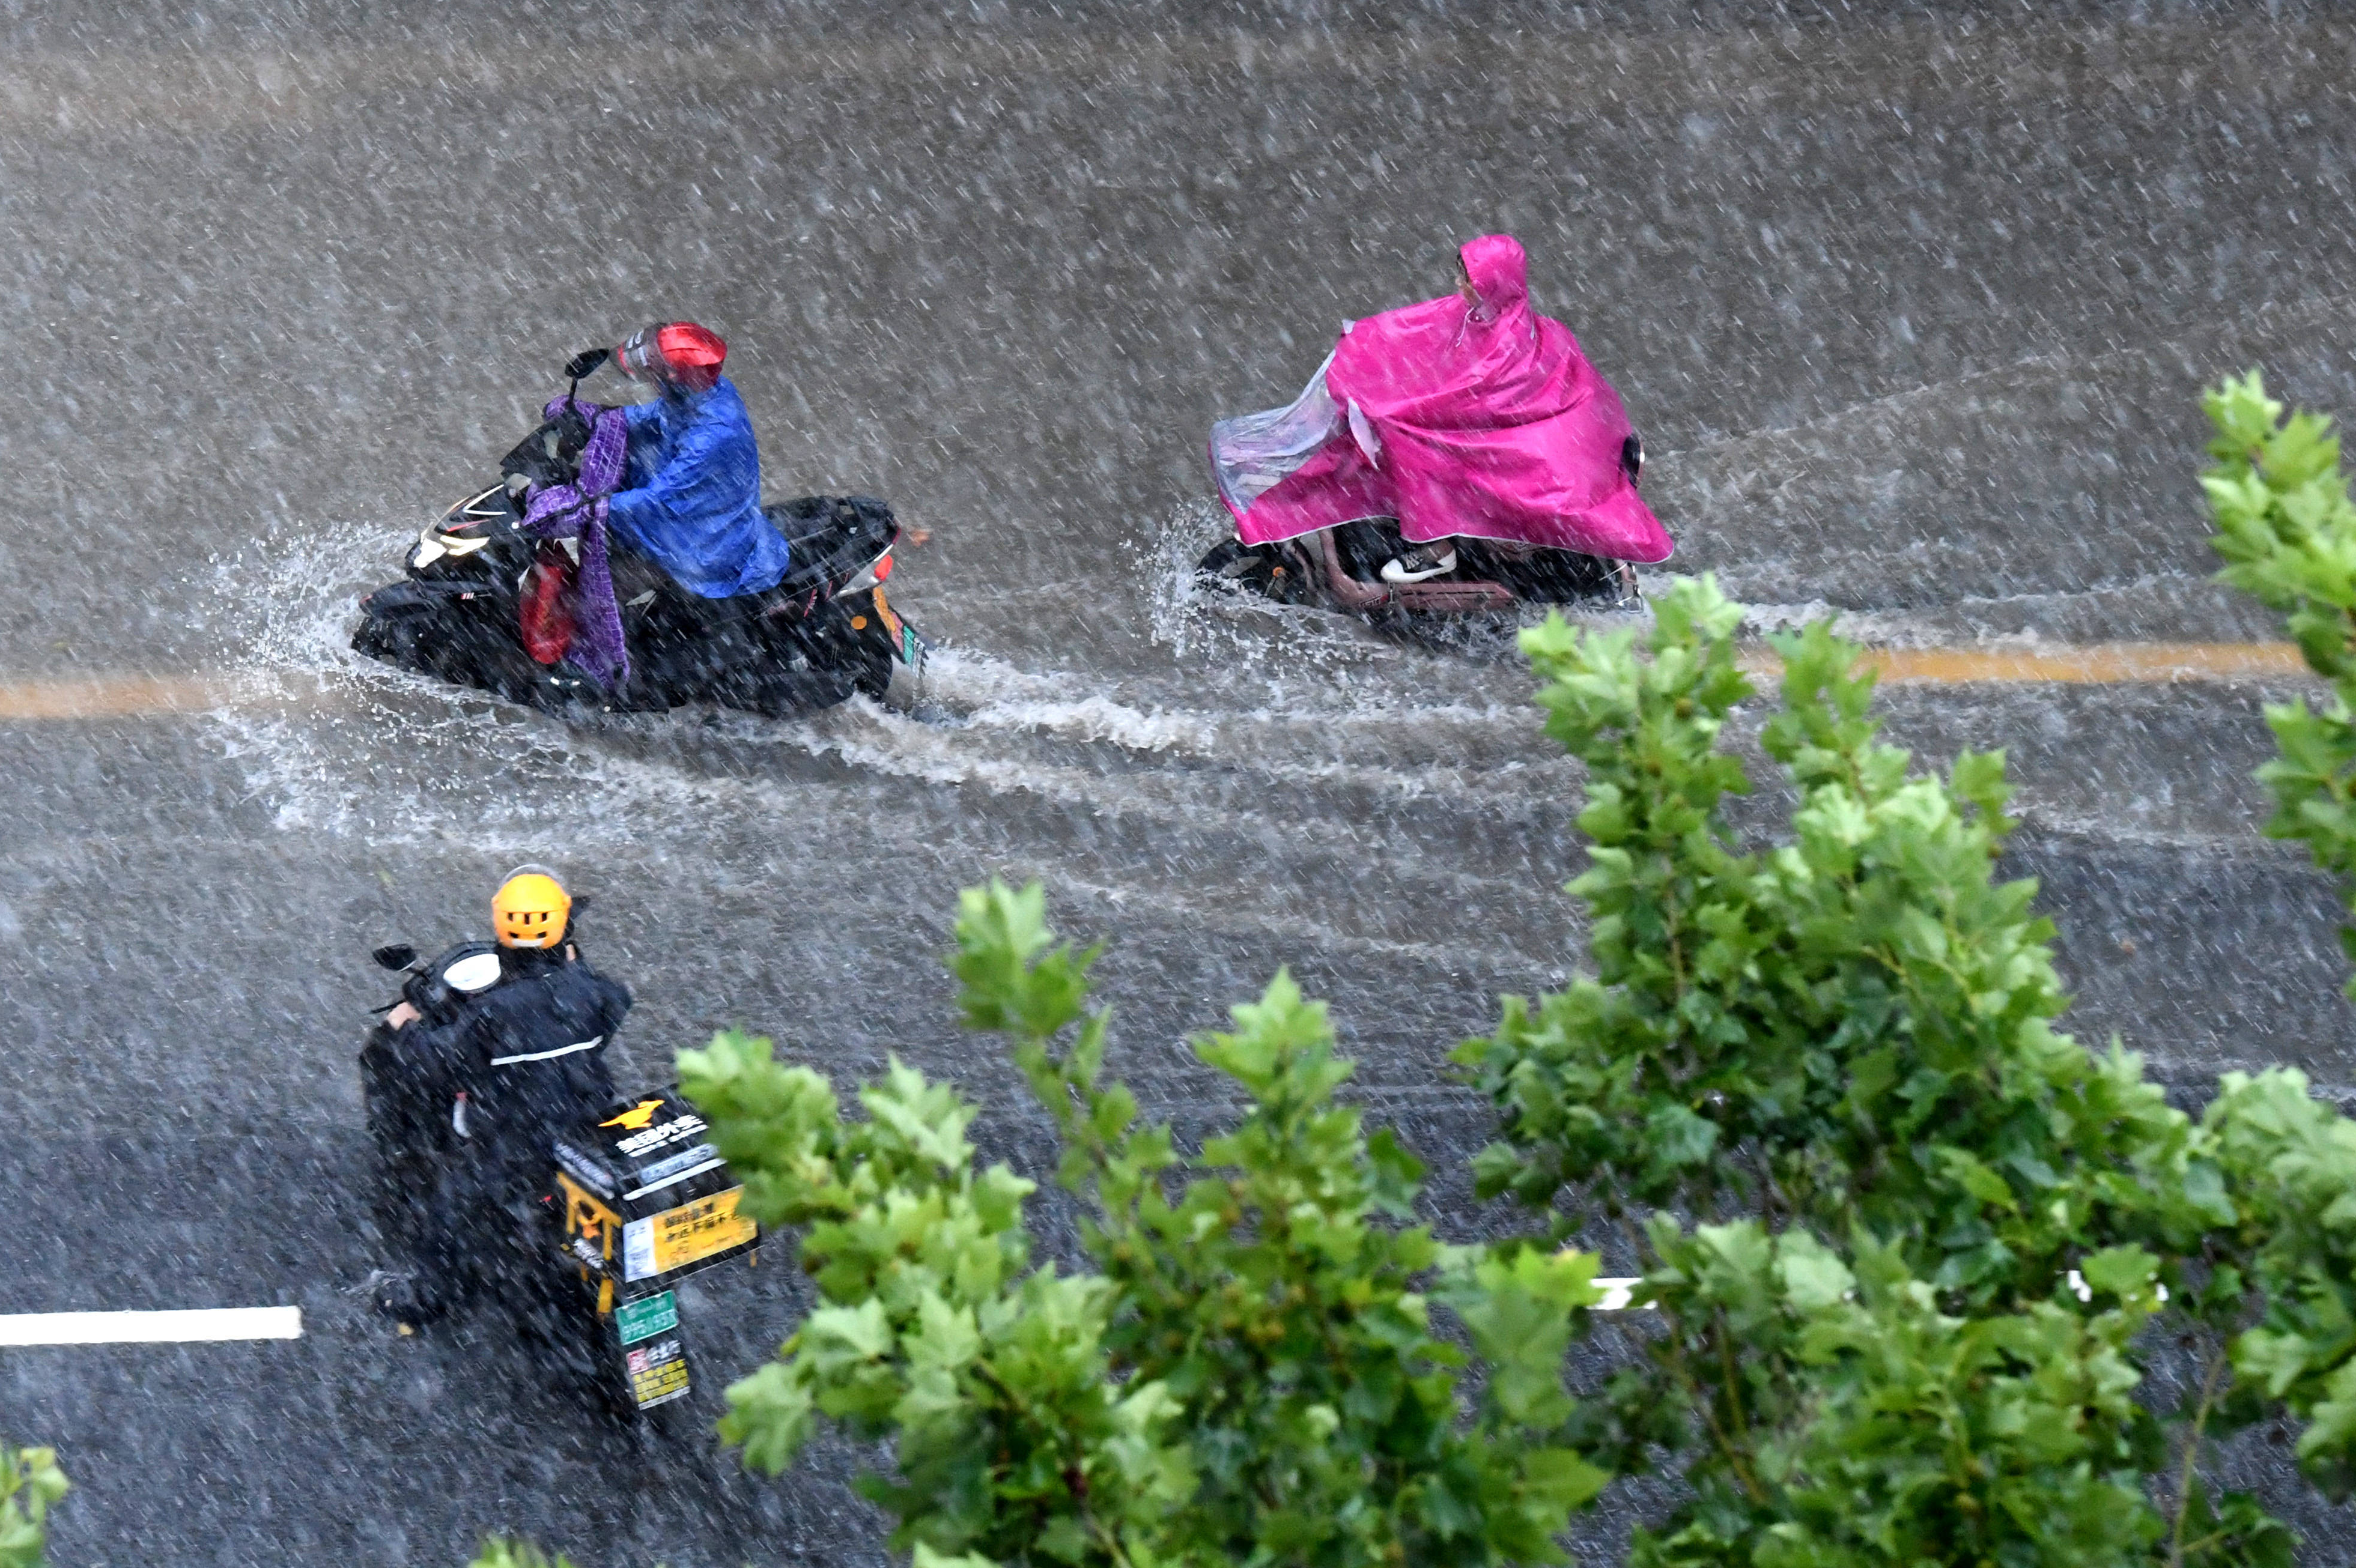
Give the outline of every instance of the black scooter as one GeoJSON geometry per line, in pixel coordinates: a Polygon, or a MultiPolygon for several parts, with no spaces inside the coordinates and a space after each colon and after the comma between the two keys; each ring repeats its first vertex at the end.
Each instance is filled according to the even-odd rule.
{"type": "MultiPolygon", "coordinates": [[[[1404,549],[1397,518],[1371,517],[1273,543],[1249,545],[1236,538],[1224,540],[1201,558],[1195,572],[1213,583],[1284,603],[1329,606],[1380,621],[1404,613],[1449,615],[1507,611],[1521,603],[1635,607],[1643,599],[1630,563],[1565,550],[1471,537],[1457,540],[1458,566],[1448,574],[1410,584],[1392,584],[1381,579],[1382,567],[1404,549]]],[[[1642,438],[1631,432],[1622,446],[1620,464],[1633,484],[1639,482],[1644,459],[1642,438]]]]}
{"type": "MultiPolygon", "coordinates": [[[[756,603],[699,600],[650,567],[640,575],[654,582],[624,601],[621,612],[632,673],[617,689],[608,690],[566,661],[541,664],[528,650],[522,629],[525,588],[541,545],[522,530],[530,492],[572,483],[591,432],[590,418],[570,403],[502,458],[500,481],[463,499],[425,528],[407,556],[405,579],[368,594],[351,646],[359,654],[448,682],[552,711],[637,711],[706,702],[780,717],[831,707],[856,692],[905,709],[920,691],[926,643],[886,600],[900,527],[888,506],[871,497],[803,497],[763,508],[790,543],[791,571],[756,603]]],[[[566,366],[574,386],[605,357],[600,350],[566,366]]]]}
{"type": "MultiPolygon", "coordinates": [[[[737,1211],[743,1187],[710,1143],[706,1123],[672,1087],[618,1102],[552,1143],[535,1218],[519,1230],[509,1222],[481,1241],[514,1250],[494,1271],[519,1331],[538,1345],[541,1360],[567,1373],[612,1414],[682,1433],[693,1424],[683,1403],[692,1388],[692,1370],[677,1285],[685,1277],[740,1258],[757,1262],[758,1227],[737,1211]]],[[[443,1162],[462,1158],[453,1104],[431,1098],[432,1076],[419,1072],[405,1033],[379,1023],[360,1055],[363,1097],[375,1160],[371,1204],[385,1239],[403,1255],[413,1255],[443,1162]]],[[[464,993],[494,982],[500,967],[496,947],[462,944],[424,965],[406,944],[380,947],[372,956],[382,968],[433,976],[440,985],[464,993]]]]}

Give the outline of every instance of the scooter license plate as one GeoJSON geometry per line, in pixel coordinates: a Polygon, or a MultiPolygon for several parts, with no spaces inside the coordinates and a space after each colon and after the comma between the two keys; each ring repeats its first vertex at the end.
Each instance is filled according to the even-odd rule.
{"type": "Polygon", "coordinates": [[[884,602],[884,589],[877,585],[871,594],[876,603],[876,619],[884,623],[884,629],[893,641],[893,647],[900,647],[900,662],[907,663],[907,622],[903,622],[898,612],[884,602]]]}
{"type": "Polygon", "coordinates": [[[678,1328],[679,1324],[676,1292],[667,1290],[654,1296],[618,1304],[616,1310],[616,1322],[621,1343],[626,1347],[678,1328]]]}

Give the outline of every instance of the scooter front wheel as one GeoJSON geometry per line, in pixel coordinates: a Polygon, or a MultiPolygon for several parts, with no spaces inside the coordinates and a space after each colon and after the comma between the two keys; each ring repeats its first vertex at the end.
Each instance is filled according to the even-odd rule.
{"type": "Polygon", "coordinates": [[[1195,576],[1215,585],[1250,592],[1280,603],[1299,603],[1307,597],[1307,582],[1292,552],[1281,544],[1253,546],[1231,538],[1214,547],[1196,563],[1195,576]]]}

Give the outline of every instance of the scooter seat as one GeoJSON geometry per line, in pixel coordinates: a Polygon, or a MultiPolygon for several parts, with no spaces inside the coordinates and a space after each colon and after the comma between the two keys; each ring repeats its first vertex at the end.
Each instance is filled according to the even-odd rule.
{"type": "Polygon", "coordinates": [[[788,594],[846,581],[863,570],[897,539],[898,525],[888,505],[867,496],[806,496],[763,507],[764,514],[787,539],[791,546],[789,570],[778,587],[788,594]]]}

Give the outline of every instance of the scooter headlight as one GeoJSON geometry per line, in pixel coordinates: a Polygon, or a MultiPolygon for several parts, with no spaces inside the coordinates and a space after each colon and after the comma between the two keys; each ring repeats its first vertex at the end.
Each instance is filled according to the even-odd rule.
{"type": "Polygon", "coordinates": [[[411,559],[412,567],[423,569],[445,557],[462,557],[483,549],[492,539],[492,526],[502,518],[514,522],[508,507],[493,499],[501,496],[501,486],[492,486],[450,507],[421,533],[419,543],[411,559]]]}
{"type": "Polygon", "coordinates": [[[445,530],[438,525],[429,525],[421,534],[418,545],[412,552],[411,565],[423,569],[445,557],[461,558],[484,549],[490,541],[489,536],[469,538],[445,530]]]}

